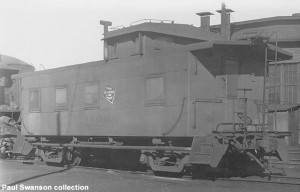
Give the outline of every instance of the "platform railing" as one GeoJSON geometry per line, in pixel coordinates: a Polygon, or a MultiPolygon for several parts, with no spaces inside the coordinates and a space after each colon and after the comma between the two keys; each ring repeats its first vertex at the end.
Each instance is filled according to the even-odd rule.
{"type": "MultiPolygon", "coordinates": [[[[262,113],[268,113],[268,106],[262,103],[261,101],[257,100],[240,97],[239,98],[235,97],[218,97],[214,100],[221,100],[223,105],[213,109],[221,111],[225,111],[227,114],[223,122],[217,121],[217,119],[213,119],[212,122],[215,126],[213,131],[219,131],[223,128],[225,130],[230,130],[234,132],[239,131],[261,131],[264,123],[261,121],[262,113]]],[[[266,122],[264,126],[267,126],[266,122]]],[[[218,112],[214,112],[214,114],[216,113],[218,112]]]]}
{"type": "Polygon", "coordinates": [[[142,23],[169,23],[174,24],[174,20],[167,20],[153,19],[144,19],[136,21],[135,21],[131,23],[130,22],[130,26],[136,25],[142,23]]]}

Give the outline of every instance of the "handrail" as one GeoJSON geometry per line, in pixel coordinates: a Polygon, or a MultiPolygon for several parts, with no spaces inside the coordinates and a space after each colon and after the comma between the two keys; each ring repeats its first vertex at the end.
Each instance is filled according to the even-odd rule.
{"type": "Polygon", "coordinates": [[[152,21],[157,21],[161,23],[165,23],[165,22],[174,24],[174,20],[167,20],[153,19],[144,19],[136,21],[130,23],[130,26],[134,26],[132,25],[140,22],[143,21],[148,21],[150,23],[154,22],[152,21]]]}
{"type": "Polygon", "coordinates": [[[109,28],[113,30],[118,30],[126,27],[123,25],[118,25],[120,26],[114,26],[109,28]]]}
{"type": "MultiPolygon", "coordinates": [[[[234,132],[238,132],[236,128],[236,126],[243,126],[244,124],[245,123],[240,123],[236,122],[238,123],[219,123],[216,127],[216,132],[220,132],[218,131],[219,127],[226,125],[234,125],[234,132]]],[[[249,126],[254,126],[256,129],[256,131],[261,131],[257,128],[262,125],[258,124],[246,124],[249,126]]]]}
{"type": "Polygon", "coordinates": [[[164,136],[169,134],[170,133],[175,129],[179,122],[182,116],[183,111],[184,107],[185,99],[186,99],[184,96],[182,103],[181,109],[179,114],[175,122],[172,127],[171,127],[166,131],[161,134],[164,135],[164,136]]]}

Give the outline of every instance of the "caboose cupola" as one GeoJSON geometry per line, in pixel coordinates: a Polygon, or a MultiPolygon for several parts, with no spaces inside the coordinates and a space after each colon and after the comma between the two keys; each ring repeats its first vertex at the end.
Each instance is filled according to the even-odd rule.
{"type": "Polygon", "coordinates": [[[115,27],[110,29],[116,29],[109,31],[107,26],[110,26],[111,22],[102,21],[100,22],[104,27],[104,58],[106,61],[131,57],[136,56],[148,55],[153,52],[165,49],[169,49],[181,45],[185,45],[221,39],[220,35],[216,33],[211,32],[203,27],[195,27],[191,25],[183,24],[175,24],[174,21],[162,20],[145,19],[137,22],[133,22],[129,27],[125,27],[119,28],[115,27]]]}

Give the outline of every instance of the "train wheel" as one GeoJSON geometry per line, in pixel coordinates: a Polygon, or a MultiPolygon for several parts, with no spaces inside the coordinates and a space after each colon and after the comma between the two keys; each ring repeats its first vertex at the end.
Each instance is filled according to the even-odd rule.
{"type": "Polygon", "coordinates": [[[65,153],[65,158],[64,156],[65,160],[65,165],[70,166],[77,166],[81,163],[82,155],[81,151],[77,149],[72,149],[74,150],[67,150],[65,153]]]}
{"type": "Polygon", "coordinates": [[[38,156],[40,159],[39,163],[41,164],[45,164],[51,166],[63,166],[62,161],[62,157],[63,155],[62,150],[53,150],[52,148],[42,147],[40,148],[38,148],[38,156]]]}
{"type": "Polygon", "coordinates": [[[148,158],[148,162],[154,174],[154,175],[158,176],[171,177],[179,177],[179,178],[183,176],[185,168],[185,160],[181,159],[180,160],[176,159],[172,162],[171,162],[169,157],[165,158],[166,157],[157,157],[150,155],[148,155],[147,158],[148,158]]]}

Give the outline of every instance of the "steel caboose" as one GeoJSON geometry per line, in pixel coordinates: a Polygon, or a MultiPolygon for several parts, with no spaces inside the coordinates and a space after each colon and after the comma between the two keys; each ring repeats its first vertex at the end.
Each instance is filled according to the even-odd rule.
{"type": "Polygon", "coordinates": [[[284,139],[287,133],[272,132],[266,123],[267,103],[263,101],[265,65],[265,50],[267,46],[269,59],[277,52],[279,59],[289,59],[291,55],[276,47],[251,41],[238,41],[222,40],[220,35],[191,26],[171,23],[158,23],[148,22],[109,32],[106,27],[111,23],[102,21],[105,26],[104,41],[104,60],[30,73],[15,75],[14,81],[20,95],[17,102],[21,109],[22,131],[36,148],[38,156],[47,163],[64,163],[78,165],[83,160],[87,163],[97,162],[121,164],[126,158],[128,163],[149,165],[155,174],[176,174],[181,175],[192,170],[194,176],[208,172],[214,168],[226,170],[230,169],[237,173],[250,167],[249,164],[254,164],[255,170],[265,171],[271,155],[281,161],[287,161],[284,139]]]}

